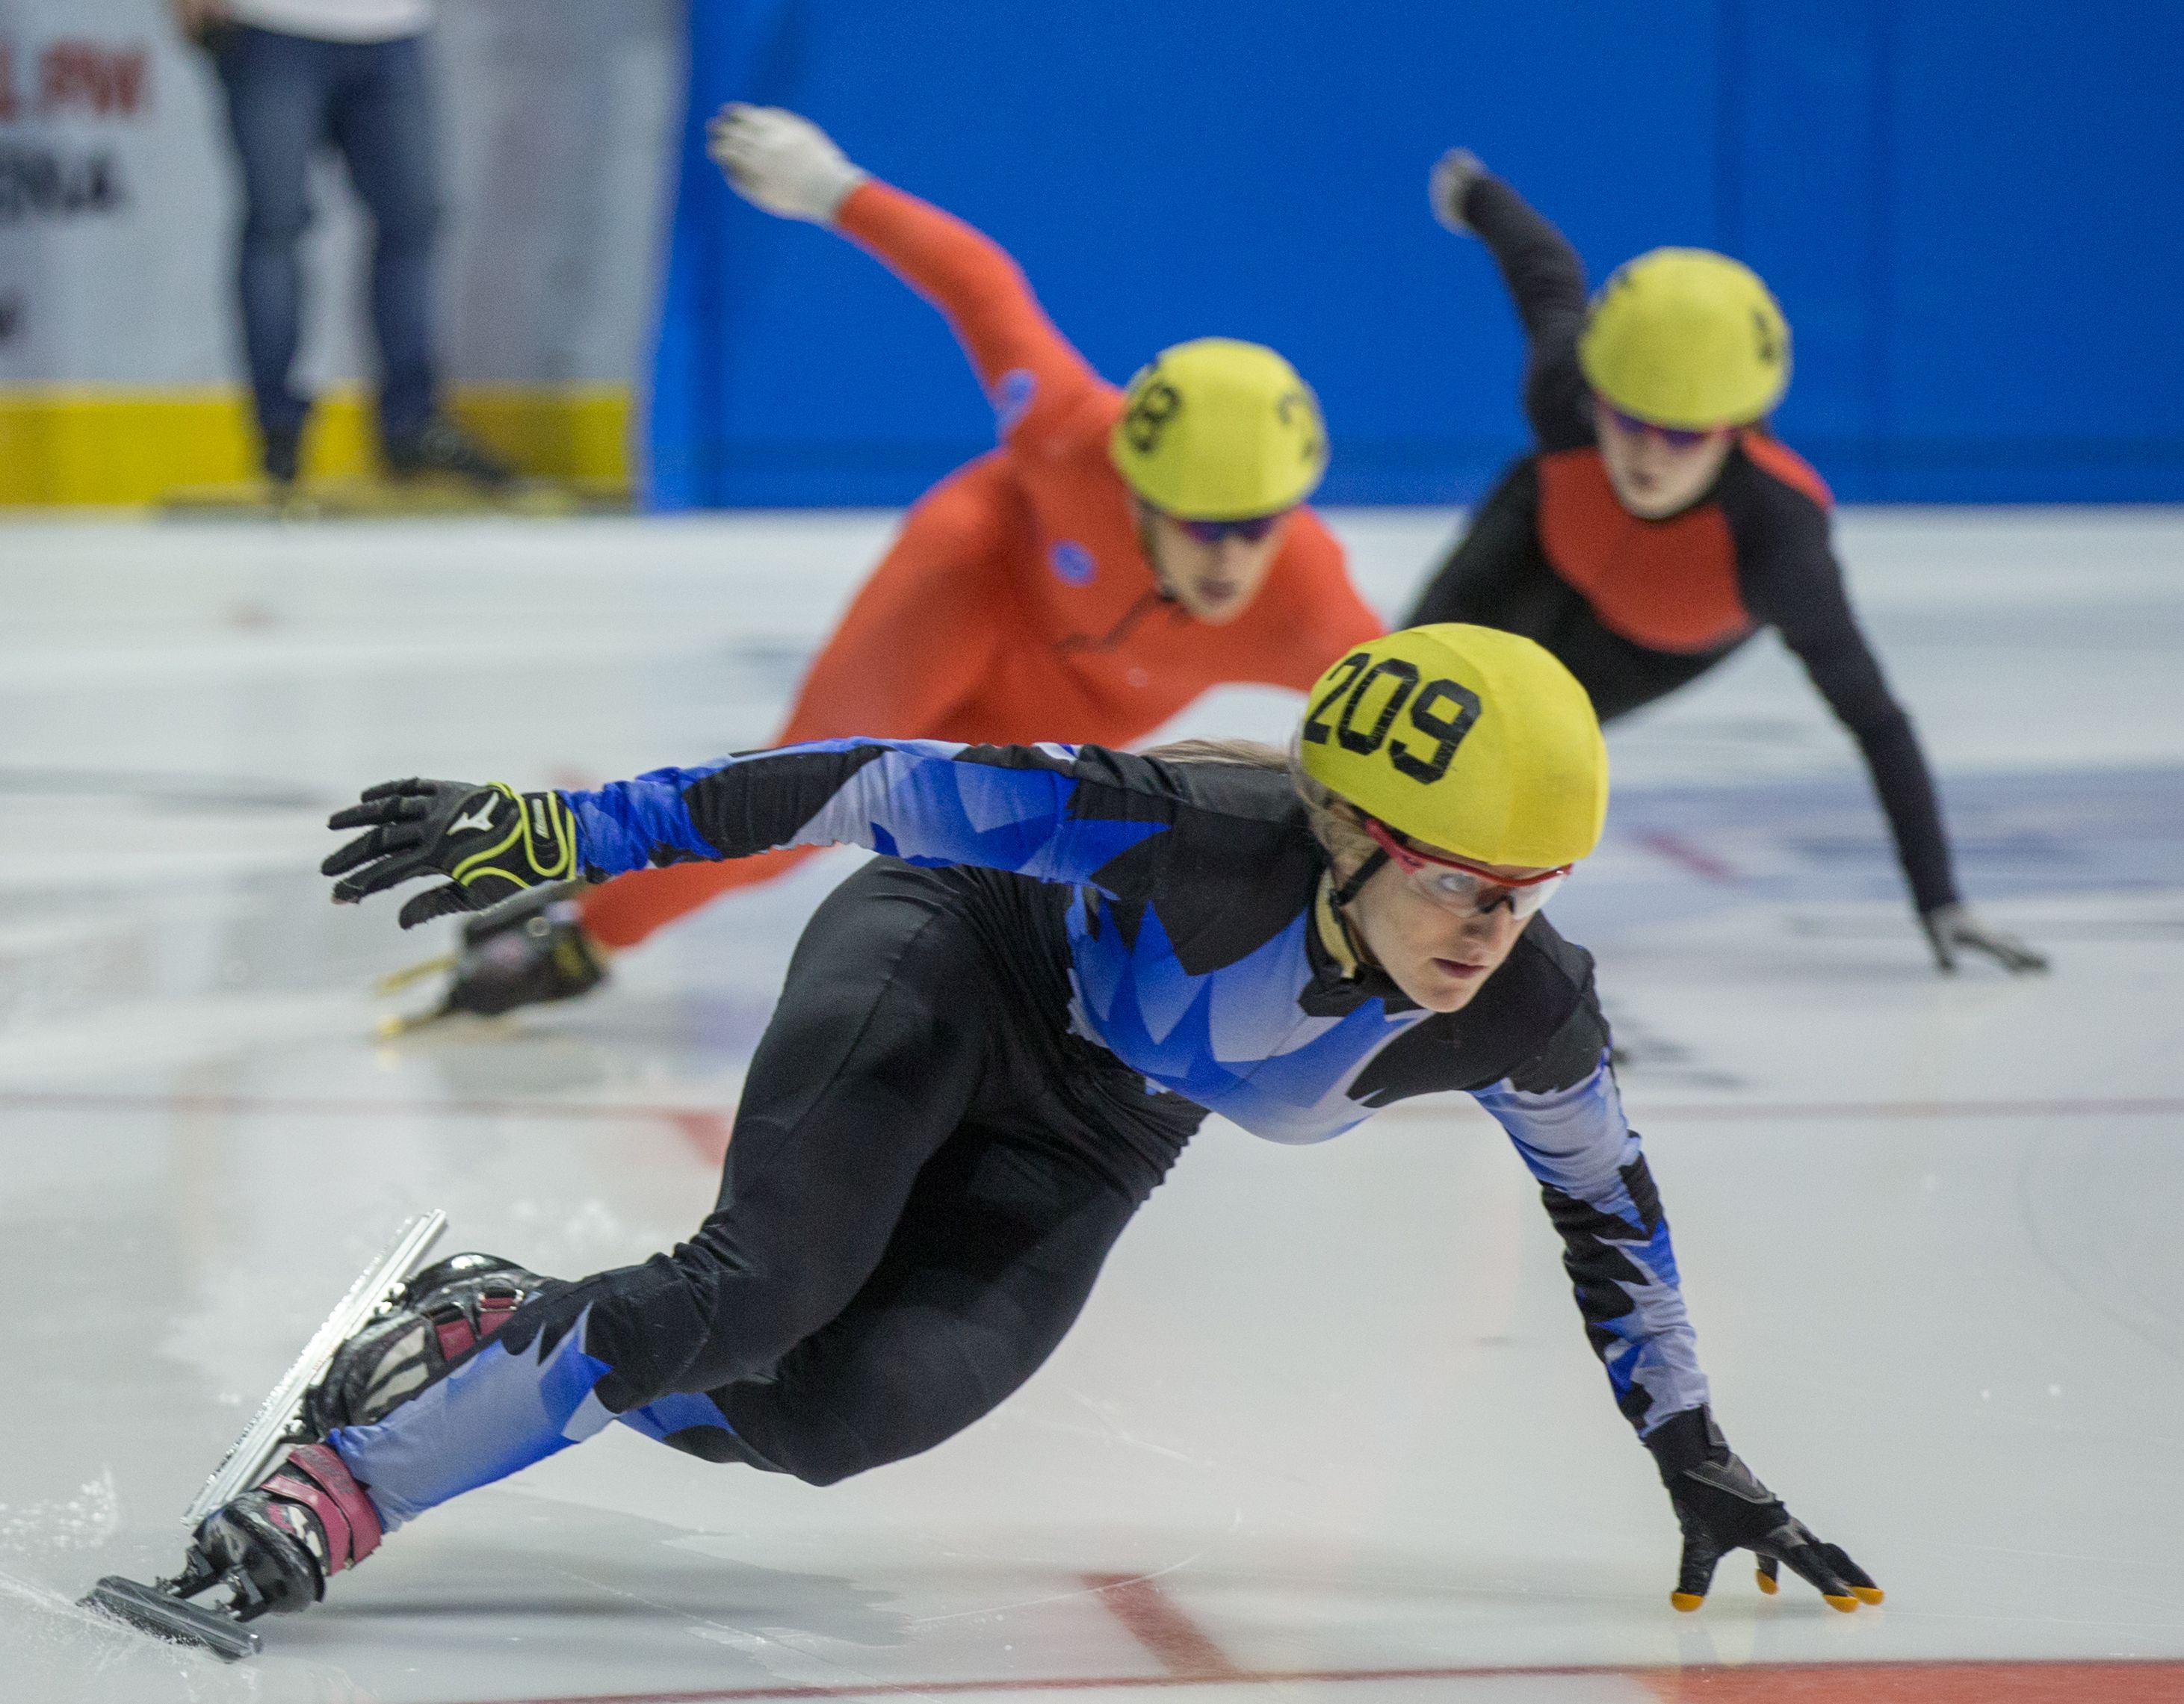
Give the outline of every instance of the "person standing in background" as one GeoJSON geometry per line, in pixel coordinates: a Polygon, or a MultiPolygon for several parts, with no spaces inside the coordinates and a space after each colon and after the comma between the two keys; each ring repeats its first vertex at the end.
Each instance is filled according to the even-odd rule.
{"type": "Polygon", "coordinates": [[[299,245],[312,216],[306,184],[309,159],[324,144],[337,148],[374,226],[369,299],[380,365],[377,423],[383,463],[397,477],[447,473],[491,487],[508,482],[511,471],[439,411],[433,360],[432,267],[439,207],[437,149],[426,44],[434,0],[171,0],[181,30],[211,53],[225,94],[242,189],[237,292],[264,473],[278,487],[293,484],[310,403],[291,382],[301,331],[304,284],[299,245]]]}

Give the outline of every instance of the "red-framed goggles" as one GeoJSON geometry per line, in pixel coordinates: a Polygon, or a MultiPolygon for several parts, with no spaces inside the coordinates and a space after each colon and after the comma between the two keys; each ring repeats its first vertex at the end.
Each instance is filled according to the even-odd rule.
{"type": "Polygon", "coordinates": [[[1717,435],[1723,429],[1694,430],[1668,427],[1630,415],[1602,400],[1602,406],[1620,428],[1632,435],[1651,434],[1658,437],[1671,448],[1680,450],[1691,448],[1717,435]]]}
{"type": "Polygon", "coordinates": [[[1377,819],[1366,817],[1363,825],[1368,835],[1417,890],[1432,904],[1461,915],[1487,914],[1506,903],[1513,916],[1522,921],[1536,914],[1573,872],[1568,865],[1524,877],[1511,877],[1449,855],[1424,852],[1406,844],[1377,819]]]}

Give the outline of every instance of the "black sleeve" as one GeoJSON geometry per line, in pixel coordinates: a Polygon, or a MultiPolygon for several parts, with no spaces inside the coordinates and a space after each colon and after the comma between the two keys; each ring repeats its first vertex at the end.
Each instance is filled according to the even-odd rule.
{"type": "Polygon", "coordinates": [[[1958,899],[1936,789],[1910,719],[1892,694],[1879,664],[1852,612],[1839,561],[1832,550],[1828,515],[1817,503],[1744,465],[1736,471],[1751,500],[1723,502],[1736,537],[1741,584],[1747,606],[1756,619],[1775,626],[1831,710],[1858,741],[1894,838],[1918,910],[1924,914],[1958,899]]]}
{"type": "Polygon", "coordinates": [[[1581,447],[1594,441],[1588,393],[1577,359],[1577,343],[1586,315],[1585,279],[1582,262],[1566,238],[1505,182],[1490,175],[1475,179],[1464,198],[1463,218],[1489,248],[1503,276],[1529,342],[1524,399],[1528,419],[1541,446],[1550,451],[1581,447]]]}

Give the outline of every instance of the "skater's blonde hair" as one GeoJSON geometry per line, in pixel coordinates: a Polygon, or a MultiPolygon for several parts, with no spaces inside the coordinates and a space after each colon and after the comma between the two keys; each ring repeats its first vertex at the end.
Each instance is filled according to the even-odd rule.
{"type": "Polygon", "coordinates": [[[1186,739],[1149,749],[1144,755],[1173,763],[1217,763],[1283,772],[1304,806],[1310,830],[1327,855],[1338,883],[1346,879],[1377,849],[1355,807],[1305,771],[1294,744],[1288,751],[1256,740],[1233,739],[1186,739]]]}

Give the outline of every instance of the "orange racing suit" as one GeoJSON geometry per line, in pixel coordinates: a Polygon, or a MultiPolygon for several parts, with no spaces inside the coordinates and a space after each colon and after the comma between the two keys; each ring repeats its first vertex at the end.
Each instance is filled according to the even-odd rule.
{"type": "MultiPolygon", "coordinates": [[[[1006,252],[961,220],[890,186],[867,179],[843,201],[835,227],[887,265],[947,317],[995,409],[1000,446],[944,479],[910,510],[899,536],[809,669],[776,745],[855,736],[1002,743],[1047,740],[1123,747],[1142,739],[1211,687],[1232,681],[1306,689],[1343,651],[1382,631],[1348,578],[1340,547],[1309,508],[1292,513],[1262,590],[1231,624],[1207,626],[1163,597],[1140,544],[1132,493],[1109,459],[1107,442],[1123,398],[1056,330],[1006,252]]],[[[777,876],[814,849],[795,847],[738,860],[677,865],[624,875],[584,895],[586,933],[607,947],[627,947],[722,892],[777,876]]]]}

